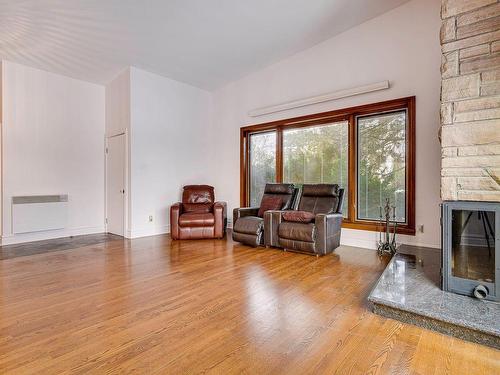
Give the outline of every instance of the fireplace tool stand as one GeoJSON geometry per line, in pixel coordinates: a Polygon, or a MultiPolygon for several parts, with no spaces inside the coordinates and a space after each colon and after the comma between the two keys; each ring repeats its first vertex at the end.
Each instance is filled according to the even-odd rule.
{"type": "Polygon", "coordinates": [[[380,211],[379,218],[380,228],[385,228],[384,240],[382,240],[382,231],[379,231],[379,239],[377,249],[378,255],[381,256],[387,255],[392,256],[397,252],[396,237],[397,222],[396,219],[395,206],[390,207],[390,202],[389,198],[386,198],[386,204],[384,208],[380,207],[380,211]],[[393,221],[392,228],[392,240],[391,237],[391,209],[393,214],[392,217],[393,221]],[[384,210],[385,216],[385,224],[383,221],[382,210],[384,210]]]}

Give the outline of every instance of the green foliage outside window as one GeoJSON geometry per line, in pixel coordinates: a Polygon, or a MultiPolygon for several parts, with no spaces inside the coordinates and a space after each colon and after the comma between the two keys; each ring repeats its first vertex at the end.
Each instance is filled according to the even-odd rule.
{"type": "Polygon", "coordinates": [[[260,202],[263,194],[266,182],[276,182],[276,132],[256,133],[251,135],[249,144],[250,154],[250,207],[256,207],[260,206],[260,202]]]}
{"type": "MultiPolygon", "coordinates": [[[[298,184],[334,183],[346,189],[344,199],[347,203],[348,173],[348,121],[343,121],[330,124],[310,127],[287,130],[283,132],[283,181],[298,184]]],[[[344,210],[344,216],[347,216],[347,210],[344,210]]]]}
{"type": "Polygon", "coordinates": [[[358,194],[357,211],[359,219],[379,219],[380,207],[385,205],[385,199],[390,198],[391,206],[396,205],[396,222],[406,222],[406,111],[400,111],[391,113],[363,117],[359,117],[357,121],[358,141],[358,194]]]}

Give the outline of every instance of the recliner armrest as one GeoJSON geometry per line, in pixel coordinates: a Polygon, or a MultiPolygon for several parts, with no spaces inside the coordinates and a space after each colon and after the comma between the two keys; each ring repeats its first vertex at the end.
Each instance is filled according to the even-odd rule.
{"type": "Polygon", "coordinates": [[[341,229],[341,226],[343,218],[342,214],[338,213],[330,213],[328,214],[317,214],[315,219],[315,223],[317,227],[324,225],[326,225],[330,230],[334,230],[336,231],[341,229]]]}
{"type": "Polygon", "coordinates": [[[239,218],[247,216],[257,216],[260,207],[248,207],[244,208],[237,208],[233,209],[233,225],[239,218]]]}
{"type": "Polygon", "coordinates": [[[222,210],[223,215],[223,219],[227,217],[227,202],[221,201],[217,201],[219,202],[215,202],[213,206],[214,212],[214,214],[216,210],[222,210]]]}
{"type": "Polygon", "coordinates": [[[182,204],[181,202],[177,202],[173,204],[172,205],[170,209],[170,226],[171,238],[175,240],[175,239],[179,239],[179,227],[178,223],[180,215],[181,215],[183,210],[182,204]]]}
{"type": "Polygon", "coordinates": [[[343,218],[342,213],[334,212],[336,213],[320,214],[316,214],[316,218],[315,221],[321,220],[325,220],[325,219],[329,221],[336,220],[340,219],[341,221],[343,218]]]}
{"type": "Polygon", "coordinates": [[[279,236],[278,234],[279,226],[283,219],[282,214],[286,211],[278,210],[269,210],[264,213],[264,242],[265,246],[279,247],[279,236]]]}
{"type": "Polygon", "coordinates": [[[219,238],[223,238],[225,234],[227,222],[227,202],[215,202],[213,208],[214,217],[215,221],[215,227],[214,229],[215,237],[219,238]]]}
{"type": "Polygon", "coordinates": [[[341,227],[343,218],[342,214],[338,213],[332,213],[328,214],[317,214],[315,219],[315,223],[317,231],[317,237],[316,235],[315,245],[316,251],[320,254],[326,254],[333,251],[340,243],[340,239],[341,227]]]}
{"type": "Polygon", "coordinates": [[[183,204],[180,202],[176,202],[171,205],[171,210],[178,210],[181,215],[183,212],[183,204]]]}

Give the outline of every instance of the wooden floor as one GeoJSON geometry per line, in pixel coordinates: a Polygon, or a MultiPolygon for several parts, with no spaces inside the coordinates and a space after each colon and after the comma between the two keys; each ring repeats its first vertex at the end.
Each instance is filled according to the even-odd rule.
{"type": "Polygon", "coordinates": [[[500,352],[495,350],[377,316],[370,312],[365,299],[385,266],[371,250],[342,247],[334,255],[321,258],[266,249],[254,249],[224,240],[172,242],[165,235],[129,241],[118,239],[75,249],[0,260],[0,374],[116,373],[159,374],[451,374],[500,374],[500,352]]]}

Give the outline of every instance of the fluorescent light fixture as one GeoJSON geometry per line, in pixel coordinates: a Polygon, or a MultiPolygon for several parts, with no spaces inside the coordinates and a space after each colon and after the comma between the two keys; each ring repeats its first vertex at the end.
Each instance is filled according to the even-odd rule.
{"type": "Polygon", "coordinates": [[[306,98],[271,106],[263,107],[252,110],[248,112],[248,116],[255,117],[263,115],[311,105],[339,99],[367,93],[391,88],[388,80],[379,82],[347,89],[337,91],[313,97],[306,98]]]}

